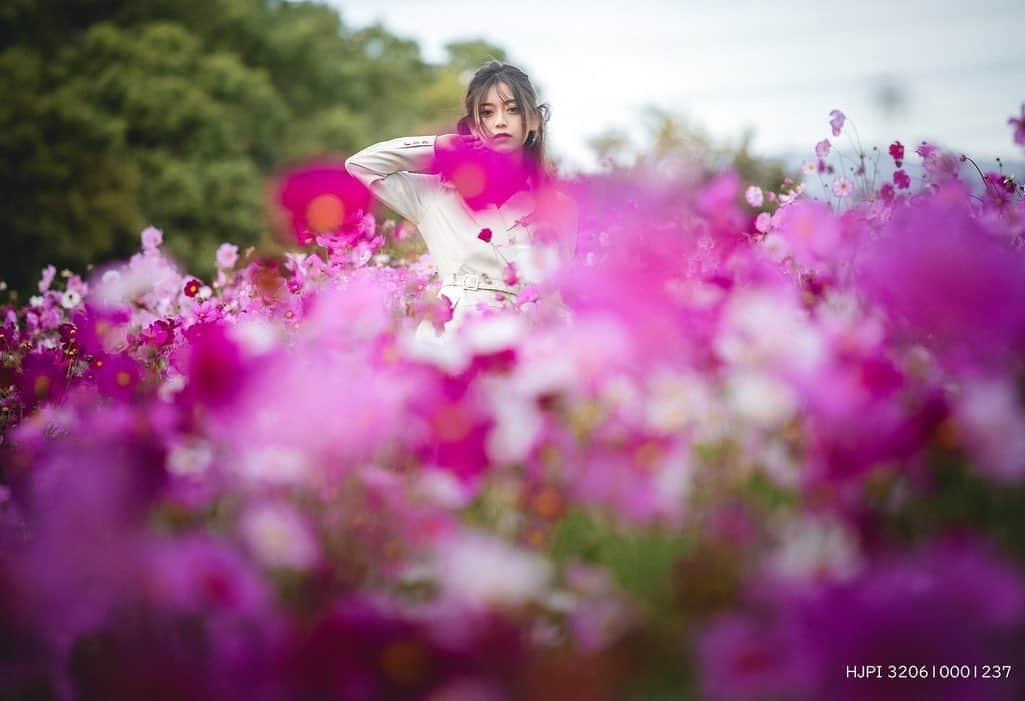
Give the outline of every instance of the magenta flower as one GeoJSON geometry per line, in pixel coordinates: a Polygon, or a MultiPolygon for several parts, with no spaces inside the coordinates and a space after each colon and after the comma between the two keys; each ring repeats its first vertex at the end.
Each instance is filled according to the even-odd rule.
{"type": "Polygon", "coordinates": [[[444,184],[458,192],[471,209],[479,210],[493,203],[499,204],[506,201],[517,192],[525,188],[530,178],[530,171],[523,163],[504,154],[488,149],[460,148],[453,151],[446,151],[438,156],[435,163],[436,172],[440,173],[444,184]]]}
{"type": "Polygon", "coordinates": [[[188,380],[184,395],[194,402],[212,407],[224,405],[236,397],[247,378],[247,366],[240,347],[228,334],[224,323],[210,322],[196,325],[183,332],[188,346],[183,350],[185,374],[188,380]]]}
{"type": "Polygon", "coordinates": [[[142,370],[136,362],[128,355],[124,353],[104,357],[102,366],[96,368],[94,362],[94,374],[99,390],[103,395],[123,400],[128,400],[134,395],[136,388],[142,377],[142,370]]]}
{"type": "Polygon", "coordinates": [[[1017,653],[1011,642],[1025,631],[1025,589],[1020,572],[987,549],[974,544],[952,542],[918,552],[879,559],[853,581],[759,582],[751,586],[747,613],[730,613],[713,620],[698,641],[702,685],[708,698],[750,699],[781,698],[804,700],[830,698],[846,701],[871,698],[946,698],[953,687],[959,699],[1010,699],[980,678],[957,680],[957,685],[929,673],[916,679],[889,678],[885,661],[882,675],[859,679],[845,675],[844,669],[899,658],[904,665],[980,664],[992,658],[1008,665],[1017,653]]]}
{"type": "Polygon", "coordinates": [[[312,164],[289,171],[281,177],[278,186],[277,200],[285,212],[289,228],[301,246],[312,243],[317,233],[333,233],[346,229],[352,229],[371,207],[371,194],[360,182],[346,171],[343,164],[326,162],[312,164]]]}
{"type": "Polygon", "coordinates": [[[492,240],[492,230],[489,228],[482,228],[478,234],[478,238],[482,241],[489,244],[492,240]]]}
{"type": "Polygon", "coordinates": [[[68,383],[66,370],[61,360],[61,354],[57,352],[33,352],[21,358],[21,372],[17,375],[16,384],[21,401],[28,412],[39,404],[52,401],[59,397],[68,383]]]}
{"type": "Polygon", "coordinates": [[[510,262],[505,266],[504,277],[505,285],[514,286],[519,282],[517,267],[514,262],[510,262]]]}
{"type": "Polygon", "coordinates": [[[908,189],[910,187],[911,181],[910,177],[902,168],[894,172],[892,177],[894,185],[899,189],[904,190],[908,189]]]}
{"type": "Polygon", "coordinates": [[[903,144],[899,141],[894,141],[889,147],[889,154],[895,162],[895,166],[899,169],[902,165],[902,162],[904,158],[905,150],[903,144]]]}
{"type": "Polygon", "coordinates": [[[817,159],[822,159],[827,158],[831,150],[831,144],[828,139],[824,139],[815,145],[815,151],[817,159]]]}
{"type": "Polygon", "coordinates": [[[204,535],[196,535],[160,544],[153,552],[150,565],[151,595],[161,606],[178,611],[211,613],[231,617],[253,617],[265,611],[269,601],[269,592],[266,584],[257,573],[228,542],[210,538],[204,535]]]}
{"type": "Polygon", "coordinates": [[[174,322],[167,319],[158,319],[143,330],[140,335],[140,340],[144,343],[157,347],[162,347],[171,343],[174,338],[174,322]]]}
{"type": "Polygon", "coordinates": [[[840,136],[843,127],[846,119],[844,113],[839,110],[835,109],[830,112],[830,124],[832,131],[832,135],[836,137],[840,136]]]}
{"type": "Polygon", "coordinates": [[[889,183],[884,183],[880,189],[880,195],[883,201],[888,203],[893,201],[895,197],[895,191],[893,185],[889,183]]]}
{"type": "Polygon", "coordinates": [[[962,184],[954,183],[942,187],[938,194],[913,207],[898,209],[877,240],[868,247],[861,262],[863,291],[890,313],[895,332],[904,334],[910,342],[924,343],[944,353],[947,358],[975,362],[1002,362],[1015,355],[1025,339],[1025,288],[1022,284],[1025,262],[1020,251],[1012,250],[990,236],[970,213],[970,196],[962,184]]]}
{"type": "Polygon", "coordinates": [[[916,153],[923,159],[928,159],[936,154],[938,150],[937,147],[923,140],[916,149],[916,153]]]}

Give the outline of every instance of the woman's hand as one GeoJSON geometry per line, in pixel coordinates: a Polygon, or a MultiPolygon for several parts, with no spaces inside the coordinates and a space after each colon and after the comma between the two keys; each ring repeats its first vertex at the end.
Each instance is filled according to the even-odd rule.
{"type": "Polygon", "coordinates": [[[435,157],[442,159],[467,150],[478,150],[484,147],[483,141],[474,135],[465,135],[452,133],[437,136],[434,143],[435,157]]]}

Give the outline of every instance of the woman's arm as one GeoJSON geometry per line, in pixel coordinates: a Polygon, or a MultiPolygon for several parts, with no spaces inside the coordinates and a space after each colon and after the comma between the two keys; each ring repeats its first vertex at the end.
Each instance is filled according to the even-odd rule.
{"type": "Polygon", "coordinates": [[[351,156],[345,162],[346,170],[365,185],[379,199],[407,219],[418,223],[423,203],[423,194],[433,182],[432,176],[426,174],[433,166],[435,158],[435,136],[419,136],[398,138],[374,144],[351,156]]]}

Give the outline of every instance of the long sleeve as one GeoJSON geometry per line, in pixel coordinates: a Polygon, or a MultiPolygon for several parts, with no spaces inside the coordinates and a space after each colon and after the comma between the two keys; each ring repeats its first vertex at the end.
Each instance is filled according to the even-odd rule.
{"type": "Polygon", "coordinates": [[[365,185],[375,196],[404,217],[414,222],[419,222],[424,199],[423,194],[436,183],[437,177],[423,173],[431,167],[434,157],[435,136],[397,138],[371,145],[348,158],[345,163],[346,170],[365,185]]]}

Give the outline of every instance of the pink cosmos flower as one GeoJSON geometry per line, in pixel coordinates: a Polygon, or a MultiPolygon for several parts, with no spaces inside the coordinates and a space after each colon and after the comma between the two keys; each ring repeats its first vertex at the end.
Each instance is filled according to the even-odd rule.
{"type": "Polygon", "coordinates": [[[162,243],[162,231],[154,227],[150,226],[143,230],[141,237],[143,249],[145,251],[155,251],[162,243]]]}
{"type": "Polygon", "coordinates": [[[41,278],[38,284],[38,288],[40,292],[44,292],[48,291],[56,274],[56,268],[52,265],[48,265],[42,272],[41,278]]]}
{"type": "Polygon", "coordinates": [[[833,181],[831,185],[831,190],[835,196],[842,199],[850,196],[853,191],[853,186],[851,182],[843,176],[840,176],[833,181]]]}
{"type": "Polygon", "coordinates": [[[832,133],[834,137],[840,136],[846,117],[840,110],[835,109],[830,112],[830,125],[832,129],[832,133]]]}
{"type": "Polygon", "coordinates": [[[1025,147],[1025,103],[1022,103],[1020,117],[1016,118],[1013,117],[1008,120],[1008,124],[1014,127],[1014,143],[1025,147]]]}
{"type": "Polygon", "coordinates": [[[306,570],[314,566],[319,558],[319,551],[315,536],[305,518],[289,503],[283,501],[262,503],[251,506],[242,517],[240,525],[242,536],[253,555],[267,567],[300,570],[306,570]]]}
{"type": "Polygon", "coordinates": [[[771,226],[772,217],[770,213],[766,212],[762,212],[755,218],[755,226],[756,230],[762,233],[767,233],[771,226]]]}
{"type": "Polygon", "coordinates": [[[482,241],[486,243],[491,243],[493,235],[491,228],[482,228],[478,234],[478,238],[482,241]]]}
{"type": "Polygon", "coordinates": [[[916,154],[917,154],[924,159],[928,159],[938,151],[937,147],[923,140],[916,149],[916,154]]]}
{"type": "Polygon", "coordinates": [[[893,172],[893,182],[898,189],[905,190],[909,188],[911,183],[909,175],[902,169],[893,172]]]}
{"type": "Polygon", "coordinates": [[[895,193],[893,185],[889,183],[885,183],[880,189],[880,195],[884,202],[892,202],[895,197],[895,193]]]}
{"type": "Polygon", "coordinates": [[[829,207],[819,202],[800,200],[779,209],[773,217],[775,232],[779,234],[798,263],[808,265],[829,259],[836,254],[835,249],[841,242],[841,230],[829,207]]]}
{"type": "Polygon", "coordinates": [[[894,141],[889,147],[889,154],[894,159],[896,167],[900,168],[902,166],[902,162],[904,158],[904,153],[905,153],[903,144],[899,141],[894,141]]]}
{"type": "Polygon", "coordinates": [[[822,159],[826,158],[829,154],[831,150],[831,143],[828,139],[824,139],[815,145],[815,151],[817,158],[822,159]]]}
{"type": "Polygon", "coordinates": [[[519,280],[517,268],[514,262],[511,262],[506,265],[504,279],[505,284],[512,286],[516,285],[519,280]]]}
{"type": "Polygon", "coordinates": [[[223,243],[218,248],[216,254],[216,261],[219,268],[226,269],[232,268],[236,263],[238,259],[238,247],[230,243],[223,243]]]}
{"type": "Polygon", "coordinates": [[[760,187],[752,185],[747,188],[745,192],[745,199],[750,206],[757,208],[763,206],[763,192],[760,187]]]}
{"type": "Polygon", "coordinates": [[[290,171],[283,176],[279,182],[277,199],[285,213],[291,230],[300,245],[312,244],[317,233],[333,233],[354,227],[365,212],[370,210],[371,194],[360,182],[346,171],[343,164],[325,162],[311,164],[290,171]]]}

